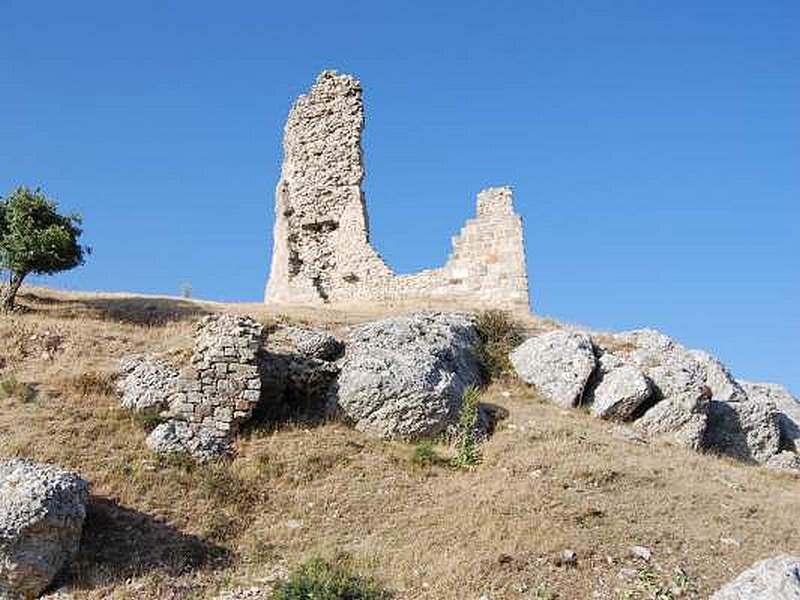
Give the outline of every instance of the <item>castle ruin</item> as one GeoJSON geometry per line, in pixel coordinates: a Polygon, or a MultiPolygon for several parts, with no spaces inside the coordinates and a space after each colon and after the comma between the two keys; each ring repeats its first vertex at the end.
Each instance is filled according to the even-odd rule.
{"type": "Polygon", "coordinates": [[[271,268],[265,295],[265,302],[308,304],[401,300],[455,301],[465,305],[528,311],[529,298],[521,217],[514,212],[510,187],[489,188],[478,193],[476,217],[469,220],[452,240],[452,252],[445,266],[408,275],[396,275],[370,243],[365,198],[361,186],[364,175],[361,136],[365,124],[361,82],[349,75],[324,70],[318,77],[310,92],[298,98],[288,117],[283,138],[284,159],[275,197],[274,243],[271,268]]]}

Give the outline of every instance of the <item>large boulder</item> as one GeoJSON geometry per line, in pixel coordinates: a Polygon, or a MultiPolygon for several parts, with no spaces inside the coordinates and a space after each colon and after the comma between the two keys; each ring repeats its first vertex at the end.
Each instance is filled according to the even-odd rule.
{"type": "Polygon", "coordinates": [[[565,408],[571,408],[581,401],[584,391],[596,365],[591,338],[582,333],[560,330],[556,330],[530,338],[511,353],[510,360],[518,376],[527,383],[535,386],[547,400],[565,408]]]}
{"type": "Polygon", "coordinates": [[[168,404],[170,395],[174,391],[179,372],[150,354],[125,357],[120,364],[121,377],[117,380],[116,385],[118,391],[122,397],[121,404],[124,408],[136,411],[140,411],[151,408],[164,408],[168,404]]]}
{"type": "Polygon", "coordinates": [[[474,350],[479,341],[476,325],[464,315],[424,312],[372,322],[353,328],[349,335],[340,374],[329,392],[330,409],[353,423],[356,429],[383,437],[419,438],[434,436],[444,431],[458,420],[465,388],[480,383],[480,367],[474,350]]]}
{"type": "Polygon", "coordinates": [[[781,430],[782,446],[789,449],[799,450],[797,441],[800,437],[800,401],[796,398],[783,386],[776,384],[738,381],[751,401],[762,403],[771,403],[778,412],[777,416],[778,424],[781,430]]]}
{"type": "Polygon", "coordinates": [[[664,438],[677,444],[695,450],[700,450],[703,446],[707,426],[708,398],[691,391],[671,396],[659,402],[648,410],[644,414],[636,423],[636,428],[650,436],[664,438]]]}
{"type": "Polygon", "coordinates": [[[705,383],[712,392],[712,397],[716,400],[731,402],[739,402],[747,400],[747,393],[733,377],[727,367],[720,362],[716,357],[702,350],[691,350],[690,353],[701,365],[705,373],[705,383]]]}
{"type": "Polygon", "coordinates": [[[610,420],[626,421],[634,417],[638,410],[648,401],[652,394],[650,382],[645,378],[640,369],[631,365],[621,365],[602,375],[598,384],[592,392],[593,400],[591,407],[592,414],[597,417],[610,420]]]}
{"type": "Polygon", "coordinates": [[[772,404],[749,401],[743,402],[721,402],[715,400],[709,403],[708,424],[705,441],[705,447],[744,462],[763,463],[778,452],[780,448],[780,432],[777,419],[777,412],[772,404]]]}
{"type": "Polygon", "coordinates": [[[742,573],[735,579],[716,592],[710,600],[797,600],[800,596],[800,556],[789,556],[783,555],[760,561],[742,573]]]}
{"type": "Polygon", "coordinates": [[[615,341],[615,353],[627,362],[635,364],[640,367],[653,384],[657,397],[664,398],[685,394],[701,396],[706,385],[706,374],[702,366],[690,351],[667,336],[657,331],[648,329],[639,329],[620,333],[613,336],[615,341]]]}
{"type": "Polygon", "coordinates": [[[58,572],[74,557],[78,550],[89,494],[89,484],[76,474],[65,471],[55,466],[35,463],[27,460],[16,459],[0,463],[0,598],[12,600],[36,597],[48,586],[58,572]]]}

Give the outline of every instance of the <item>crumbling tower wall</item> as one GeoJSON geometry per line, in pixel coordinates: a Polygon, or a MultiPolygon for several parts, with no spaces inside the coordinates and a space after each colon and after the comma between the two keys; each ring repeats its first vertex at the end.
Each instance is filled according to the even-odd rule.
{"type": "Polygon", "coordinates": [[[527,310],[529,300],[521,218],[513,210],[511,189],[507,187],[486,189],[478,195],[476,217],[467,221],[459,236],[453,238],[453,253],[444,267],[401,276],[396,276],[370,244],[365,198],[361,186],[364,174],[361,140],[364,123],[364,111],[361,85],[354,77],[324,70],[309,93],[298,98],[289,115],[284,132],[284,160],[275,198],[274,242],[271,269],[265,296],[267,302],[313,304],[368,300],[453,300],[477,306],[527,310]]]}

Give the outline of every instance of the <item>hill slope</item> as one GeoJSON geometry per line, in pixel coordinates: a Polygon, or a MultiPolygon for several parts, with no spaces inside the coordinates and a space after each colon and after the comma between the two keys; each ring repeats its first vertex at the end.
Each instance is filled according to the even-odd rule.
{"type": "MultiPolygon", "coordinates": [[[[659,589],[686,597],[703,597],[759,558],[797,550],[798,479],[657,443],[627,441],[611,426],[579,411],[565,411],[540,401],[530,390],[512,382],[492,384],[481,399],[508,411],[494,435],[482,445],[483,462],[472,470],[454,470],[444,463],[420,464],[413,445],[376,440],[338,423],[259,424],[238,437],[234,460],[206,466],[155,458],[144,445],[147,421],[120,408],[112,380],[120,357],[145,350],[184,353],[190,345],[193,322],[203,314],[220,310],[250,314],[261,320],[292,319],[334,330],[378,315],[375,310],[298,310],[283,316],[260,305],[226,305],[141,296],[70,294],[28,288],[21,296],[24,313],[0,319],[0,457],[25,456],[75,469],[94,485],[80,556],[63,579],[77,598],[205,598],[241,586],[259,586],[305,557],[348,552],[363,572],[375,574],[400,598],[451,599],[476,598],[650,598],[659,589]],[[645,546],[653,552],[650,562],[631,557],[631,546],[645,546]],[[577,563],[562,558],[566,550],[576,553],[577,563]]],[[[532,318],[525,324],[532,330],[554,326],[532,318]]],[[[443,458],[450,448],[435,448],[443,458]]]]}

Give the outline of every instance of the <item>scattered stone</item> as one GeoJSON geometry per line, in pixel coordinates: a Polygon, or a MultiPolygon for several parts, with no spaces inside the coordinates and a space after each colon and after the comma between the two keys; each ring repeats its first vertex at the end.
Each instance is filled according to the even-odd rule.
{"type": "Polygon", "coordinates": [[[763,560],[757,563],[739,575],[736,579],[724,586],[712,596],[710,600],[797,600],[800,596],[800,556],[790,556],[784,555],[763,560]]]}
{"type": "Polygon", "coordinates": [[[77,553],[84,521],[90,485],[76,474],[52,466],[21,459],[15,459],[0,463],[0,598],[19,599],[36,597],[48,586],[55,576],[77,553]]]}
{"type": "Polygon", "coordinates": [[[733,377],[727,368],[716,357],[702,350],[691,350],[690,353],[700,364],[705,372],[705,384],[711,389],[713,399],[716,400],[730,402],[741,402],[747,400],[747,394],[741,386],[733,377]]]}
{"type": "Polygon", "coordinates": [[[302,522],[297,520],[291,519],[289,520],[288,520],[286,524],[287,528],[294,530],[294,529],[298,529],[302,527],[302,522]]]}
{"type": "Polygon", "coordinates": [[[636,423],[637,428],[650,436],[665,437],[682,446],[695,450],[702,449],[707,425],[708,399],[697,395],[697,391],[693,390],[660,401],[647,411],[636,423]]]}
{"type": "Polygon", "coordinates": [[[741,543],[737,540],[733,538],[725,537],[720,537],[720,543],[724,546],[729,546],[737,548],[741,548],[741,543]]]}
{"type": "Polygon", "coordinates": [[[123,408],[135,411],[140,411],[151,408],[164,408],[168,404],[170,395],[174,392],[178,376],[178,372],[150,354],[125,357],[120,364],[121,377],[117,380],[116,385],[118,391],[122,397],[121,404],[123,408]]]}
{"type": "Polygon", "coordinates": [[[646,547],[640,546],[633,546],[630,550],[631,555],[633,558],[648,562],[652,559],[652,553],[650,549],[646,547]]]}
{"type": "Polygon", "coordinates": [[[782,448],[790,450],[800,450],[798,446],[798,439],[800,439],[800,401],[796,398],[783,386],[776,384],[746,382],[748,381],[739,381],[740,386],[745,390],[750,401],[773,404],[778,412],[777,419],[781,431],[782,443],[782,448]]]}
{"type": "Polygon", "coordinates": [[[240,588],[225,592],[217,596],[215,600],[268,600],[271,595],[271,588],[250,587],[248,588],[240,588]]]}
{"type": "Polygon", "coordinates": [[[778,471],[790,472],[796,475],[800,475],[800,457],[797,453],[789,451],[782,451],[769,458],[765,463],[767,468],[778,471]]]}
{"type": "Polygon", "coordinates": [[[652,393],[650,384],[639,368],[628,365],[623,365],[613,369],[602,377],[599,383],[593,391],[593,402],[591,406],[591,411],[594,416],[609,420],[625,421],[631,419],[640,407],[648,401],[652,393]]]}
{"type": "Polygon", "coordinates": [[[557,330],[531,338],[515,349],[510,355],[510,359],[516,372],[523,381],[534,386],[550,401],[565,408],[572,408],[581,400],[584,390],[596,364],[591,339],[585,334],[561,330],[557,330]]]}
{"type": "Polygon", "coordinates": [[[741,461],[763,463],[778,452],[780,448],[780,430],[778,426],[776,410],[772,404],[748,401],[731,403],[726,402],[710,401],[708,412],[708,423],[705,441],[706,447],[741,461]]]}
{"type": "Polygon", "coordinates": [[[561,554],[557,562],[557,566],[563,566],[574,567],[577,565],[578,559],[577,555],[574,551],[570,549],[565,549],[561,554]]]}
{"type": "Polygon", "coordinates": [[[474,350],[478,342],[478,334],[472,321],[462,315],[427,312],[386,319],[355,327],[350,332],[340,374],[330,391],[330,409],[353,423],[356,429],[383,437],[419,438],[435,436],[457,422],[462,404],[462,394],[468,386],[480,383],[480,368],[474,350]]]}
{"type": "Polygon", "coordinates": [[[200,461],[210,461],[231,453],[231,439],[220,436],[214,431],[209,428],[201,427],[193,427],[185,421],[174,419],[170,419],[155,428],[146,439],[146,445],[155,453],[164,455],[173,454],[187,454],[200,461]]]}

